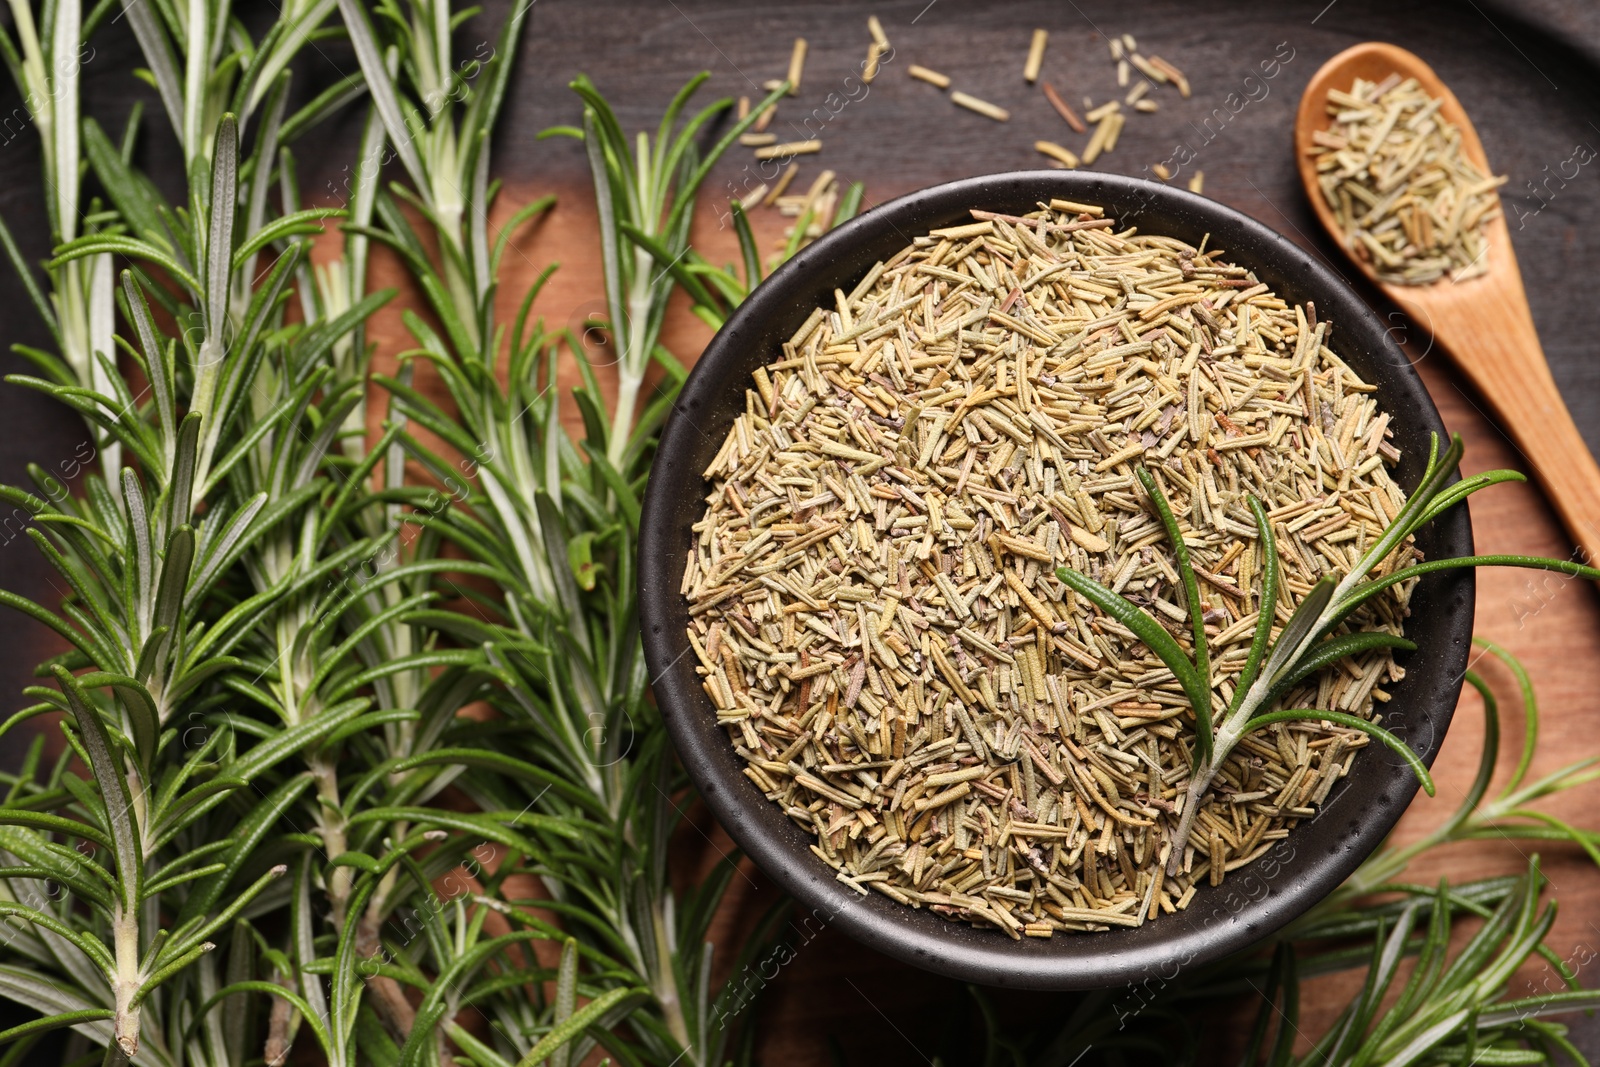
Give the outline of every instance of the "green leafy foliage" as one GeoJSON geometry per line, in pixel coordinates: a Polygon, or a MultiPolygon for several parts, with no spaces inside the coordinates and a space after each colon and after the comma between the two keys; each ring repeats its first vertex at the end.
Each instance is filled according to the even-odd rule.
{"type": "MultiPolygon", "coordinates": [[[[492,186],[476,186],[459,233],[427,209],[426,189],[440,186],[437,143],[461,140],[473,109],[439,111],[420,135],[416,188],[379,194],[374,238],[400,250],[442,330],[408,314],[415,346],[408,359],[428,363],[450,393],[451,412],[413,387],[405,375],[382,379],[406,428],[396,440],[439,484],[452,490],[408,519],[480,567],[495,594],[472,594],[488,614],[468,628],[487,659],[488,698],[502,717],[482,737],[484,747],[504,746],[503,776],[461,781],[478,806],[535,811],[566,834],[534,833],[539,879],[551,900],[512,899],[504,917],[514,925],[533,924],[534,908],[554,910],[565,926],[590,1003],[577,1012],[557,998],[554,1015],[532,1015],[522,991],[494,1001],[491,1034],[474,1055],[481,1064],[542,1062],[548,1052],[577,1063],[598,1040],[618,1059],[640,1063],[721,1064],[730,1053],[731,1016],[720,1010],[708,927],[734,867],[731,860],[693,893],[677,894],[668,880],[668,851],[690,798],[648,691],[639,635],[634,567],[640,500],[656,436],[683,377],[682,368],[657,340],[668,299],[680,283],[697,299],[710,296],[697,280],[674,269],[684,259],[697,192],[709,168],[750,121],[733,124],[701,154],[701,136],[732,102],[721,100],[684,118],[704,75],[693,78],[669,104],[655,137],[628,138],[595,86],[584,77],[572,85],[583,106],[584,127],[563,132],[584,138],[595,180],[605,272],[608,341],[621,382],[615,405],[608,405],[581,340],[548,328],[530,310],[548,271],[523,299],[507,333],[494,321],[495,268],[511,230],[503,231],[491,258],[447,257],[457,274],[441,273],[418,251],[432,241],[487,248],[492,186]],[[585,431],[576,440],[565,427],[558,371],[565,358],[576,360],[583,383],[569,395],[585,431]],[[667,371],[653,397],[638,399],[650,363],[667,371]],[[419,233],[394,199],[410,201],[429,226],[419,233]],[[410,426],[428,431],[447,451],[432,449],[410,426]],[[604,1022],[627,1016],[627,1037],[604,1022]]],[[[426,93],[423,82],[402,80],[377,90],[398,100],[426,93]]],[[[541,199],[513,215],[514,227],[550,206],[541,199]]],[[[735,961],[733,973],[762,947],[757,939],[735,961]]]]}
{"type": "Polygon", "coordinates": [[[639,498],[655,439],[683,370],[657,340],[668,299],[683,282],[696,189],[743,126],[717,128],[727,99],[688,114],[701,75],[672,102],[656,137],[630,142],[592,83],[575,83],[605,217],[608,323],[629,395],[610,409],[577,341],[533,317],[534,285],[507,331],[494,318],[502,261],[518,229],[552,206],[537,199],[490,233],[489,144],[527,7],[513,11],[487,61],[454,58],[451,34],[461,16],[445,3],[294,4],[255,42],[219,2],[186,9],[156,0],[124,5],[191,179],[184,202],[171,205],[132,161],[141,116],[116,136],[77,112],[53,61],[84,29],[64,5],[46,6],[56,30],[45,45],[22,23],[12,72],[41,85],[72,136],[52,139],[45,180],[83,173],[52,206],[57,244],[43,288],[0,234],[62,349],[30,354],[40,374],[13,379],[81,412],[103,462],[77,493],[2,491],[34,517],[29,533],[71,592],[59,607],[0,595],[69,645],[0,734],[60,711],[61,756],[49,762],[40,736],[0,811],[0,905],[16,935],[0,957],[0,992],[41,1015],[8,1035],[23,1049],[66,1029],[67,1053],[156,1064],[278,1062],[309,1040],[328,1063],[580,1063],[600,1043],[631,1063],[724,1062],[737,1015],[711,980],[709,926],[734,865],[684,894],[667,881],[668,844],[691,799],[647,694],[633,589],[639,498]],[[299,202],[290,145],[321,117],[366,95],[369,107],[345,204],[308,208],[299,202]],[[417,345],[395,376],[371,376],[364,324],[393,294],[367,291],[367,255],[379,243],[400,255],[433,318],[404,313],[417,345]],[[358,92],[331,91],[288,113],[297,49],[330,33],[347,33],[366,77],[358,92]],[[576,440],[563,428],[557,364],[576,356],[585,384],[569,397],[587,430],[576,440]],[[344,232],[342,257],[313,268],[308,243],[334,224],[344,232]],[[390,392],[388,419],[374,442],[366,440],[369,382],[390,392]],[[448,407],[411,386],[414,363],[426,361],[446,384],[448,407]],[[641,413],[636,399],[652,362],[669,372],[641,413]],[[79,191],[94,198],[87,228],[74,224],[79,191]],[[386,155],[405,181],[379,183],[386,155]],[[563,945],[553,972],[538,945],[563,945]],[[459,714],[486,700],[490,719],[459,714]]]}

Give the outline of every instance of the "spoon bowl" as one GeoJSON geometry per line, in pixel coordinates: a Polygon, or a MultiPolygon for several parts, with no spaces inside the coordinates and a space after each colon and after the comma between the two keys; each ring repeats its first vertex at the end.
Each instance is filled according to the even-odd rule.
{"type": "Polygon", "coordinates": [[[1479,137],[1460,102],[1431,67],[1416,55],[1391,43],[1369,42],[1351,47],[1331,58],[1313,75],[1302,96],[1293,135],[1300,176],[1317,217],[1357,267],[1445,350],[1497,413],[1532,472],[1541,483],[1586,564],[1600,555],[1600,472],[1560,396],[1540,345],[1507,226],[1499,211],[1486,223],[1486,272],[1458,282],[1445,279],[1422,285],[1397,284],[1379,279],[1368,261],[1353,255],[1319,184],[1315,157],[1309,154],[1315,134],[1331,125],[1325,106],[1330,89],[1347,90],[1357,78],[1375,82],[1395,73],[1416,79],[1425,92],[1441,101],[1438,114],[1460,130],[1462,154],[1487,175],[1493,173],[1479,137]]]}

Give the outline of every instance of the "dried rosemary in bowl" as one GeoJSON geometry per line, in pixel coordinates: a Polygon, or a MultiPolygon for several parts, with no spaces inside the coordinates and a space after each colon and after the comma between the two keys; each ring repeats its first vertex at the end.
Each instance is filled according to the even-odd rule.
{"type": "MultiPolygon", "coordinates": [[[[705,474],[712,486],[682,583],[704,686],[756,785],[817,839],[813,849],[848,885],[1021,937],[1134,925],[1187,905],[1197,886],[1251,861],[1315,811],[1369,734],[1321,719],[1271,723],[1220,747],[1196,810],[1182,820],[1201,752],[1192,693],[1142,636],[1057,575],[1063,567],[1120,595],[1202,663],[1213,694],[1228,706],[1257,642],[1261,586],[1270,591],[1269,630],[1289,622],[1295,605],[1361,560],[1407,503],[1387,469],[1399,456],[1368,386],[1331,349],[1312,308],[1288,306],[1245,268],[1174,238],[1122,230],[1096,206],[1056,200],[1025,217],[973,211],[974,221],[922,236],[808,318],[776,362],[756,371],[746,405],[705,474]]],[[[1271,706],[1314,707],[1362,723],[1401,672],[1393,660],[1411,583],[1369,597],[1342,626],[1379,634],[1333,668],[1292,680],[1271,706]]],[[[1416,557],[1406,539],[1379,570],[1390,573],[1416,557]]]]}
{"type": "Polygon", "coordinates": [[[1401,284],[1426,284],[1446,278],[1457,282],[1485,272],[1486,224],[1501,213],[1496,190],[1507,178],[1484,175],[1461,151],[1461,130],[1438,114],[1441,100],[1428,95],[1415,79],[1392,74],[1378,83],[1357,78],[1349,92],[1329,91],[1327,101],[1330,129],[1315,132],[1309,154],[1315,157],[1322,193],[1352,251],[1386,281],[1401,284]]]}

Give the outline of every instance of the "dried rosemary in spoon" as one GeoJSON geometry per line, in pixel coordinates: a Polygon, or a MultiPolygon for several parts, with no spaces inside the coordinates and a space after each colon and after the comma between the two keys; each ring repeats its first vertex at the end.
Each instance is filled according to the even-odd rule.
{"type": "Polygon", "coordinates": [[[1329,91],[1327,109],[1333,120],[1328,130],[1315,132],[1309,154],[1316,158],[1321,190],[1350,248],[1386,282],[1424,285],[1446,277],[1456,282],[1485,272],[1485,224],[1500,213],[1496,190],[1507,178],[1484,175],[1461,151],[1461,130],[1438,114],[1441,100],[1428,95],[1415,79],[1392,74],[1378,83],[1357,79],[1349,92],[1329,91]]]}
{"type": "MultiPolygon", "coordinates": [[[[1292,704],[1337,708],[1332,720],[1278,722],[1212,751],[1218,803],[1185,806],[1201,741],[1190,722],[1216,696],[1232,705],[1259,629],[1256,581],[1270,562],[1257,522],[1273,524],[1280,580],[1267,617],[1280,626],[1325,574],[1348,572],[1407,503],[1384,466],[1398,457],[1367,386],[1325,344],[1327,325],[1276,297],[1247,270],[1173,238],[1118,231],[1098,207],[1058,201],[1023,218],[986,213],[918,240],[810,317],[775,363],[757,372],[747,405],[707,472],[714,485],[683,582],[704,684],[758,787],[818,837],[814,850],[852,886],[1022,936],[1135,924],[1188,903],[1197,884],[1248,861],[1313,812],[1369,734],[1337,719],[1364,720],[1392,677],[1407,585],[1365,600],[1353,621],[1386,634],[1336,672],[1296,679],[1282,695],[1292,704]],[[1211,687],[1175,672],[1141,632],[1070,585],[1061,568],[1091,578],[1204,665],[1211,687]],[[1179,822],[1204,826],[1192,852],[1163,874],[1179,822]],[[1139,465],[1174,505],[1173,524],[1152,508],[1139,465]],[[1169,553],[1172,524],[1183,526],[1181,558],[1169,553]]],[[[1390,567],[1408,563],[1412,549],[1401,543],[1390,567]]]]}

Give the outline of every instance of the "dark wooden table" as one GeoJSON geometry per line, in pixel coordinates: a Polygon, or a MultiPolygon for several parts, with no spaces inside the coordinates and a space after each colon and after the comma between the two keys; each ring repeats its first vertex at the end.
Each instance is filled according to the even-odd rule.
{"type": "MultiPolygon", "coordinates": [[[[1187,147],[1195,154],[1180,178],[1203,169],[1206,191],[1317,250],[1354,281],[1303,204],[1290,153],[1290,126],[1301,88],[1322,60],[1359,39],[1387,39],[1417,51],[1441,73],[1474,116],[1494,166],[1511,177],[1502,194],[1538,326],[1555,375],[1592,449],[1600,447],[1600,302],[1593,293],[1600,256],[1600,165],[1561,169],[1579,145],[1600,146],[1600,9],[1579,0],[1400,4],[1371,0],[1245,5],[1208,0],[981,4],[920,0],[863,7],[840,2],[738,5],[690,0],[538,0],[532,9],[495,159],[508,187],[497,215],[552,191],[561,201],[548,220],[516,242],[502,296],[509,306],[550,261],[563,264],[538,304],[552,324],[576,322],[603,309],[591,188],[580,146],[567,140],[535,141],[536,132],[579,116],[568,80],[587,71],[614,104],[626,130],[654,128],[668,95],[699,69],[714,73],[704,95],[761,96],[760,82],[784,75],[793,38],[804,36],[811,46],[800,96],[783,104],[774,127],[781,139],[821,138],[822,154],[804,158],[798,187],[825,168],[866,183],[868,203],[959,176],[1043,165],[1031,144],[1041,138],[1083,145],[1020,75],[1032,28],[1051,31],[1043,75],[1076,104],[1118,93],[1103,35],[1126,33],[1188,72],[1192,99],[1161,90],[1159,113],[1132,115],[1116,150],[1095,167],[1138,176],[1187,147]],[[904,73],[915,62],[947,72],[959,87],[1012,111],[1005,124],[953,108],[944,95],[904,73]],[[895,51],[868,93],[850,89],[868,45],[867,13],[879,15],[895,51]],[[1281,61],[1274,79],[1246,83],[1272,57],[1281,61]]],[[[851,1063],[924,1064],[933,1050],[933,1019],[971,1015],[964,991],[825,932],[802,946],[766,989],[760,1049],[765,1064],[824,1064],[835,1041],[851,1063]]],[[[1476,629],[1524,658],[1544,701],[1545,741],[1535,773],[1600,749],[1593,723],[1600,683],[1600,598],[1579,584],[1508,571],[1480,574],[1476,629]]],[[[1471,509],[1479,550],[1566,555],[1571,549],[1536,489],[1509,485],[1480,495],[1471,509]]],[[[1406,340],[1447,423],[1467,439],[1466,473],[1521,461],[1440,352],[1417,332],[1406,340]]],[[[27,461],[51,465],[74,456],[84,436],[75,418],[17,389],[0,390],[10,433],[0,440],[0,480],[21,483],[27,461]]],[[[1544,857],[1562,912],[1551,941],[1568,958],[1593,959],[1600,936],[1600,871],[1567,849],[1544,857]]],[[[1450,812],[1470,781],[1481,741],[1481,713],[1467,697],[1436,767],[1440,799],[1418,801],[1396,834],[1412,840],[1450,812]]],[[[36,145],[26,133],[0,144],[0,208],[32,255],[43,256],[36,145]]],[[[711,259],[734,259],[732,236],[715,221],[730,192],[746,187],[753,162],[747,149],[732,152],[706,188],[696,235],[711,259]]],[[[110,31],[85,70],[88,106],[116,111],[130,99],[131,41],[110,31]]],[[[0,692],[17,695],[37,660],[55,649],[31,622],[0,614],[0,692]]],[[[1526,858],[1512,845],[1483,844],[1446,851],[1412,873],[1418,881],[1518,871],[1526,858]]],[[[33,551],[0,516],[0,585],[47,601],[53,596],[33,551]]],[[[337,187],[351,129],[333,124],[300,151],[305,189],[337,187]]],[[[729,896],[722,937],[733,940],[775,892],[748,863],[729,896]]],[[[1350,978],[1319,979],[1306,992],[1304,1032],[1318,1033],[1353,990],[1350,978]]],[[[688,363],[709,335],[679,308],[664,339],[688,363]]],[[[43,340],[24,301],[0,302],[0,321],[9,340],[43,340]]],[[[460,55],[491,39],[506,6],[497,2],[462,29],[460,55]]],[[[395,314],[387,311],[373,330],[382,365],[408,344],[395,314]]],[[[729,847],[718,829],[703,822],[684,831],[686,858],[729,847]]],[[[1593,826],[1593,788],[1550,804],[1556,815],[1593,826]]],[[[328,45],[320,78],[355,70],[349,53],[328,45]]],[[[788,220],[757,211],[756,226],[769,249],[788,220]]],[[[1600,1051],[1600,1026],[1576,1019],[1580,1047],[1600,1051]]],[[[380,262],[376,282],[394,284],[399,272],[380,262]]],[[[1060,1012],[1061,1000],[1038,999],[1024,1006],[1060,1012]]],[[[1356,284],[1384,313],[1392,311],[1370,287],[1356,284]]],[[[1546,977],[1531,971],[1518,980],[1536,986],[1546,977]]],[[[14,757],[0,742],[0,765],[14,757]]]]}

